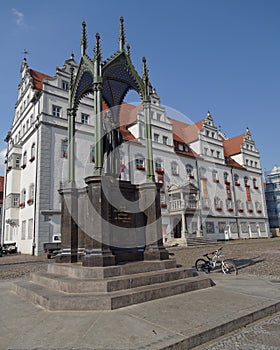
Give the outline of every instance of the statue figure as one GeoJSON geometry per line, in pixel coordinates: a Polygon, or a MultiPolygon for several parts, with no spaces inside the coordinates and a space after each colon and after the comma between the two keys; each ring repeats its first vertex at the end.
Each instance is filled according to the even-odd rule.
{"type": "Polygon", "coordinates": [[[120,156],[119,147],[122,143],[123,139],[122,140],[122,135],[118,126],[118,125],[114,119],[112,111],[108,110],[109,111],[105,111],[103,121],[103,128],[104,132],[103,141],[103,149],[104,155],[103,168],[105,174],[109,174],[114,176],[118,176],[120,172],[120,156]]]}

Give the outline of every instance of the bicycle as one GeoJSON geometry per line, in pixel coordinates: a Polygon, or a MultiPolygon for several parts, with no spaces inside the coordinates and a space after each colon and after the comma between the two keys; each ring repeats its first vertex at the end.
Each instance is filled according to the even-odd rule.
{"type": "Polygon", "coordinates": [[[233,274],[237,275],[238,271],[237,267],[233,261],[228,259],[223,259],[223,256],[221,252],[223,247],[219,248],[213,252],[204,254],[203,257],[205,257],[209,260],[206,260],[202,258],[197,259],[195,263],[195,267],[197,271],[202,271],[208,273],[209,273],[215,269],[217,265],[220,265],[221,269],[224,274],[233,274]],[[208,256],[213,254],[213,257],[208,256]]]}

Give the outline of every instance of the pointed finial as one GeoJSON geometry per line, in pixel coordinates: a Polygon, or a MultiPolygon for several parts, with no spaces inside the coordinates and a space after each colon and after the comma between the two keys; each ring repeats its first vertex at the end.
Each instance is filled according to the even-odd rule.
{"type": "Polygon", "coordinates": [[[147,81],[149,79],[147,66],[146,63],[146,58],[147,57],[143,56],[142,61],[142,77],[143,81],[147,81]]]}
{"type": "Polygon", "coordinates": [[[96,43],[94,49],[94,60],[98,60],[101,61],[101,53],[100,38],[100,34],[97,32],[95,36],[96,38],[96,43]]]}
{"type": "Polygon", "coordinates": [[[72,65],[70,68],[70,91],[72,89],[74,80],[74,68],[72,65]]]}
{"type": "Polygon", "coordinates": [[[81,46],[81,52],[82,56],[86,54],[87,44],[87,40],[86,27],[86,23],[84,20],[82,23],[82,29],[81,46]]]}
{"type": "Polygon", "coordinates": [[[124,23],[124,19],[121,15],[120,20],[120,27],[119,44],[119,50],[122,51],[124,50],[125,40],[124,23]]]}
{"type": "Polygon", "coordinates": [[[127,55],[130,59],[130,46],[131,45],[127,44],[127,55]]]}

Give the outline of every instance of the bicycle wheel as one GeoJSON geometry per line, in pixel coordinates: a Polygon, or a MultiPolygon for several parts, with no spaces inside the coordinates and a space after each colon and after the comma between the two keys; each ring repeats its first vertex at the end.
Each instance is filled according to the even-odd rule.
{"type": "Polygon", "coordinates": [[[237,275],[238,274],[238,270],[236,265],[235,264],[232,260],[225,260],[223,261],[222,262],[221,267],[224,274],[233,274],[237,275]]]}
{"type": "Polygon", "coordinates": [[[208,266],[207,261],[201,258],[199,259],[197,259],[195,263],[195,267],[197,271],[209,272],[208,271],[208,266]]]}

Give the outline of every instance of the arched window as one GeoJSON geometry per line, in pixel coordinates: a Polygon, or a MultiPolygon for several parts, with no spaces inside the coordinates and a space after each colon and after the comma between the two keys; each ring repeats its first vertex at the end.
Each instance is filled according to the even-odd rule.
{"type": "Polygon", "coordinates": [[[202,167],[200,169],[200,176],[201,180],[206,180],[207,179],[206,174],[206,169],[202,167]]]}
{"type": "Polygon", "coordinates": [[[244,183],[246,187],[250,187],[249,184],[249,179],[246,175],[244,178],[244,183]]]}
{"type": "Polygon", "coordinates": [[[213,170],[212,172],[212,176],[213,182],[214,182],[218,183],[219,181],[218,175],[218,171],[217,170],[213,170]]]}
{"type": "Polygon", "coordinates": [[[253,185],[254,189],[258,189],[257,180],[255,177],[253,180],[253,185]]]}
{"type": "Polygon", "coordinates": [[[63,141],[62,139],[62,158],[68,158],[68,139],[64,139],[63,141]]]}
{"type": "Polygon", "coordinates": [[[193,171],[193,166],[189,164],[186,164],[185,168],[186,170],[187,175],[191,178],[195,177],[194,176],[193,171]]]}
{"type": "Polygon", "coordinates": [[[34,201],[34,187],[35,189],[33,182],[29,187],[29,194],[27,202],[28,205],[32,205],[34,201]]]}
{"type": "Polygon", "coordinates": [[[33,143],[31,147],[31,157],[29,161],[32,162],[35,158],[35,143],[33,143]]]}
{"type": "Polygon", "coordinates": [[[178,166],[179,165],[175,162],[172,162],[171,165],[171,171],[172,175],[176,175],[175,176],[179,175],[178,166]]]}
{"type": "Polygon", "coordinates": [[[26,166],[27,162],[27,151],[24,151],[23,157],[23,161],[21,167],[23,170],[26,166]]]}
{"type": "Polygon", "coordinates": [[[223,177],[224,175],[224,180],[225,184],[230,184],[229,178],[229,174],[226,172],[224,172],[223,177]]]}
{"type": "Polygon", "coordinates": [[[223,207],[223,205],[222,201],[219,197],[215,197],[214,200],[215,209],[218,211],[222,211],[223,207]]]}
{"type": "Polygon", "coordinates": [[[256,201],[255,204],[256,209],[257,213],[262,213],[262,206],[260,202],[256,201]]]}
{"type": "Polygon", "coordinates": [[[238,212],[241,212],[241,214],[244,210],[244,204],[241,200],[237,200],[236,204],[237,202],[237,208],[238,212]]]}
{"type": "Polygon", "coordinates": [[[239,177],[239,175],[238,174],[234,174],[234,182],[236,186],[240,186],[239,177]]]}
{"type": "Polygon", "coordinates": [[[21,208],[25,207],[26,195],[26,189],[24,189],[26,188],[22,189],[21,194],[19,207],[21,208]]]}

